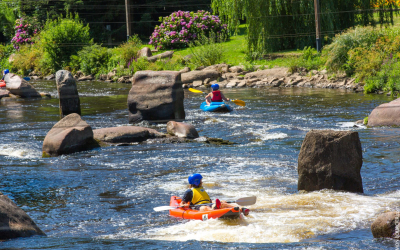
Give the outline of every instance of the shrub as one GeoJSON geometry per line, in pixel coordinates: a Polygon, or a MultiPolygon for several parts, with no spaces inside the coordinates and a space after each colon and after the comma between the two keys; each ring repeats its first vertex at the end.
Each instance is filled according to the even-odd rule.
{"type": "Polygon", "coordinates": [[[21,45],[28,44],[32,44],[33,42],[33,36],[34,36],[39,32],[40,28],[40,27],[36,19],[27,17],[25,18],[21,18],[16,20],[14,30],[15,28],[15,34],[11,41],[15,49],[18,50],[20,49],[21,45]]]}
{"type": "Polygon", "coordinates": [[[398,80],[400,73],[400,63],[397,58],[392,58],[385,61],[382,65],[382,67],[378,73],[374,76],[370,77],[365,80],[364,93],[372,93],[381,90],[389,92],[390,91],[393,97],[394,93],[400,91],[400,83],[398,80]]]}
{"type": "Polygon", "coordinates": [[[77,14],[74,19],[72,15],[68,18],[59,18],[56,20],[49,20],[47,21],[43,30],[40,35],[40,44],[45,52],[45,57],[43,63],[43,67],[50,67],[51,71],[55,71],[66,66],[70,63],[71,56],[74,55],[84,47],[89,45],[93,42],[89,34],[89,26],[84,26],[77,14]]]}
{"type": "MultiPolygon", "coordinates": [[[[12,63],[13,69],[18,71],[21,75],[26,75],[30,72],[35,70],[36,71],[43,71],[41,68],[42,68],[42,64],[43,52],[42,48],[36,43],[37,44],[31,44],[23,45],[21,46],[19,51],[15,54],[14,59],[12,63]]],[[[45,71],[42,73],[49,73],[45,71]]]]}
{"type": "Polygon", "coordinates": [[[108,62],[111,56],[110,50],[106,48],[96,44],[84,47],[81,51],[79,51],[77,56],[72,54],[71,61],[71,65],[75,64],[74,63],[79,65],[82,72],[87,75],[91,74],[94,75],[107,71],[108,62]]]}
{"type": "Polygon", "coordinates": [[[221,23],[218,16],[212,15],[209,12],[202,10],[197,11],[199,12],[177,11],[166,17],[160,17],[160,22],[162,22],[161,26],[156,26],[154,31],[150,37],[150,41],[149,44],[153,44],[156,48],[162,49],[187,47],[189,42],[196,40],[203,32],[207,37],[210,32],[220,35],[228,36],[227,25],[221,23]]]}
{"type": "Polygon", "coordinates": [[[128,41],[113,49],[112,52],[112,56],[109,62],[109,67],[108,65],[109,70],[111,70],[116,67],[121,66],[129,68],[129,67],[133,60],[137,59],[137,54],[141,48],[142,44],[142,42],[138,36],[139,35],[135,35],[130,37],[128,41]]]}
{"type": "Polygon", "coordinates": [[[9,56],[13,53],[14,49],[12,45],[4,45],[0,44],[0,70],[3,70],[7,68],[11,68],[11,64],[9,62],[9,56]]]}
{"type": "Polygon", "coordinates": [[[299,70],[300,68],[304,68],[308,70],[317,70],[324,66],[324,65],[326,61],[326,57],[324,57],[314,49],[310,47],[305,47],[301,52],[301,56],[300,56],[289,61],[289,72],[295,72],[299,70]]]}
{"type": "Polygon", "coordinates": [[[190,60],[190,64],[195,68],[202,66],[210,66],[215,64],[222,63],[225,57],[224,54],[225,50],[222,43],[218,43],[225,38],[217,36],[212,32],[208,38],[205,34],[200,35],[200,39],[192,42],[189,45],[190,51],[192,56],[190,60]]]}

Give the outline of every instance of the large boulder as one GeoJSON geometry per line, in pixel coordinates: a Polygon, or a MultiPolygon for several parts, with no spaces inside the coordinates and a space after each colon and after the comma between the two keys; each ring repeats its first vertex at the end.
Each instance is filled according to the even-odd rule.
{"type": "Polygon", "coordinates": [[[141,142],[151,138],[158,138],[165,137],[165,135],[153,129],[146,128],[142,127],[132,126],[119,126],[121,127],[116,127],[97,129],[93,130],[94,138],[96,140],[112,143],[124,143],[141,142]]]}
{"type": "Polygon", "coordinates": [[[372,233],[374,238],[393,238],[400,239],[399,237],[400,229],[400,212],[396,211],[398,212],[389,212],[379,215],[377,219],[372,223],[371,228],[372,233]],[[396,229],[397,226],[397,231],[396,229]]]}
{"type": "Polygon", "coordinates": [[[36,235],[40,235],[45,236],[45,234],[26,213],[20,208],[10,199],[7,196],[0,193],[0,240],[6,240],[15,238],[20,237],[27,237],[36,235]]]}
{"type": "Polygon", "coordinates": [[[93,137],[93,132],[91,127],[83,120],[79,114],[74,113],[66,116],[53,126],[53,128],[49,131],[44,140],[42,149],[44,157],[52,156],[56,156],[64,154],[68,154],[85,150],[91,149],[99,146],[96,142],[93,137]]]}
{"type": "Polygon", "coordinates": [[[222,75],[217,71],[215,70],[195,70],[186,73],[182,73],[181,77],[182,81],[182,83],[191,83],[195,81],[203,81],[208,78],[211,80],[209,81],[216,80],[222,75]]]}
{"type": "Polygon", "coordinates": [[[41,96],[37,90],[30,84],[24,79],[19,76],[12,73],[10,73],[5,76],[6,87],[8,91],[10,91],[11,94],[20,96],[23,98],[41,98],[41,96]]]}
{"type": "Polygon", "coordinates": [[[357,132],[350,131],[316,130],[311,130],[306,136],[302,144],[298,160],[298,190],[312,191],[324,189],[329,189],[363,193],[362,179],[360,173],[362,165],[362,152],[361,143],[357,132]]]}
{"type": "Polygon", "coordinates": [[[167,124],[167,133],[171,135],[180,137],[185,138],[189,138],[194,139],[199,137],[199,135],[197,131],[193,125],[180,122],[170,121],[167,124]]]}
{"type": "Polygon", "coordinates": [[[75,79],[69,71],[65,70],[60,70],[56,72],[56,80],[57,88],[59,96],[59,105],[61,117],[67,116],[68,115],[74,113],[81,115],[80,102],[76,83],[75,79]]]}
{"type": "Polygon", "coordinates": [[[392,101],[391,102],[382,104],[375,108],[371,113],[368,118],[368,126],[400,126],[400,98],[397,99],[392,101]]]}
{"type": "Polygon", "coordinates": [[[185,114],[183,102],[184,98],[184,93],[182,88],[182,84],[179,72],[171,71],[137,71],[134,76],[131,90],[129,92],[128,98],[129,120],[130,123],[135,123],[144,120],[155,122],[167,122],[170,120],[185,120],[185,114]]]}

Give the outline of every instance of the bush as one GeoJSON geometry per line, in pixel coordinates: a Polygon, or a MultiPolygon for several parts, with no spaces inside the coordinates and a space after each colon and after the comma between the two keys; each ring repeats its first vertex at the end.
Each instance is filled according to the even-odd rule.
{"type": "Polygon", "coordinates": [[[129,68],[129,67],[132,62],[133,61],[137,59],[137,55],[142,46],[142,42],[138,36],[139,35],[133,35],[135,36],[131,36],[127,42],[122,44],[118,47],[113,49],[112,52],[112,58],[110,59],[109,66],[108,65],[109,70],[112,70],[113,68],[121,66],[129,68]]]}
{"type": "Polygon", "coordinates": [[[187,47],[189,42],[196,40],[203,32],[207,37],[210,32],[227,37],[228,35],[226,24],[222,24],[218,17],[219,16],[212,15],[208,12],[200,9],[198,12],[178,11],[173,13],[169,16],[165,17],[160,17],[160,22],[162,22],[161,26],[156,26],[154,31],[150,37],[150,41],[149,44],[153,44],[156,48],[163,49],[187,47]]]}
{"type": "Polygon", "coordinates": [[[14,30],[15,28],[15,34],[11,41],[15,49],[18,50],[20,49],[21,45],[27,44],[31,44],[35,41],[33,41],[33,36],[35,36],[39,31],[40,27],[37,20],[33,18],[29,18],[27,17],[25,18],[21,18],[16,20],[14,30]]]}
{"type": "Polygon", "coordinates": [[[314,49],[310,47],[305,47],[302,52],[300,57],[296,58],[292,59],[294,60],[289,61],[289,72],[295,72],[299,70],[299,68],[304,68],[308,70],[308,71],[313,70],[318,70],[322,67],[323,67],[326,61],[326,58],[324,57],[314,49]]]}
{"type": "Polygon", "coordinates": [[[44,68],[50,67],[51,71],[55,71],[69,65],[72,55],[76,55],[84,46],[89,46],[92,42],[89,33],[89,26],[84,26],[82,22],[79,19],[77,14],[74,19],[71,15],[69,18],[59,18],[56,20],[48,20],[43,30],[40,35],[40,44],[45,52],[45,57],[43,63],[44,68]]]}
{"type": "Polygon", "coordinates": [[[192,42],[189,44],[190,50],[192,56],[190,60],[190,64],[195,68],[202,66],[210,66],[216,64],[222,63],[225,57],[224,55],[225,51],[223,44],[219,43],[225,37],[217,36],[213,33],[211,33],[209,38],[205,35],[200,35],[200,39],[192,42]]]}
{"type": "Polygon", "coordinates": [[[11,68],[11,64],[9,62],[9,56],[13,53],[14,49],[12,45],[4,45],[0,44],[0,70],[3,70],[7,68],[11,68]]]}
{"type": "MultiPolygon", "coordinates": [[[[43,71],[42,68],[43,49],[37,44],[26,44],[28,45],[23,45],[21,46],[19,51],[15,54],[14,59],[12,63],[13,69],[22,75],[26,75],[32,71],[43,71]]],[[[47,73],[49,72],[45,71],[41,73],[47,73]]]]}
{"type": "Polygon", "coordinates": [[[378,73],[374,76],[370,77],[365,80],[364,93],[372,93],[381,90],[389,92],[390,91],[393,97],[394,93],[400,91],[400,82],[397,81],[400,75],[400,63],[396,57],[391,59],[387,60],[383,63],[382,67],[378,73]]]}
{"type": "MultiPolygon", "coordinates": [[[[90,74],[95,75],[101,73],[106,72],[108,63],[111,56],[111,51],[105,47],[101,47],[100,45],[95,44],[93,45],[84,47],[81,51],[79,51],[77,56],[72,54],[71,61],[71,65],[76,64],[74,65],[79,65],[79,69],[86,75],[90,74]]],[[[74,68],[73,71],[77,71],[74,68]]]]}

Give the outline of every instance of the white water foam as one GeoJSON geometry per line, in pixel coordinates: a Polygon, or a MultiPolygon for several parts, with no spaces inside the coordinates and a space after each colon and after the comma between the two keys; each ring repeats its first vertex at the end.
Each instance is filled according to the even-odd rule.
{"type": "Polygon", "coordinates": [[[28,159],[33,158],[41,158],[41,154],[42,154],[41,150],[39,149],[32,148],[32,146],[28,146],[24,144],[0,144],[0,155],[11,157],[28,159]]]}

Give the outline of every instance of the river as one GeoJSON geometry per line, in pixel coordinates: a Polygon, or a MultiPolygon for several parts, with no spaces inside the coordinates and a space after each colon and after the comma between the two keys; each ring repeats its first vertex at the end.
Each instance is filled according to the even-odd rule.
{"type": "MultiPolygon", "coordinates": [[[[52,158],[41,158],[42,143],[47,133],[59,119],[58,98],[55,83],[51,81],[37,81],[32,84],[40,91],[51,93],[52,99],[30,100],[0,103],[0,150],[1,174],[0,191],[7,195],[32,218],[48,237],[20,238],[0,243],[0,249],[223,249],[350,249],[392,249],[399,246],[398,241],[374,239],[369,226],[380,213],[398,209],[400,202],[400,130],[396,128],[370,128],[355,125],[355,121],[363,119],[377,106],[393,99],[384,95],[368,95],[340,90],[299,88],[223,89],[227,97],[246,101],[246,108],[235,106],[235,111],[227,114],[204,113],[198,108],[204,96],[185,90],[186,122],[193,124],[201,136],[220,138],[237,143],[229,146],[208,145],[201,142],[172,144],[140,144],[121,147],[113,146],[52,158]],[[359,132],[363,153],[362,175],[364,194],[358,194],[326,190],[307,193],[297,192],[297,159],[303,139],[310,129],[352,130],[359,132]],[[154,212],[152,207],[168,205],[171,195],[182,195],[187,188],[187,176],[197,172],[203,174],[205,187],[212,198],[233,199],[255,195],[258,203],[249,207],[252,213],[243,220],[226,221],[222,220],[194,221],[181,220],[169,217],[168,211],[154,212]]],[[[78,82],[83,119],[95,129],[99,128],[128,125],[127,96],[130,84],[94,82],[78,82]]],[[[166,125],[140,124],[166,133],[166,125]]]]}

